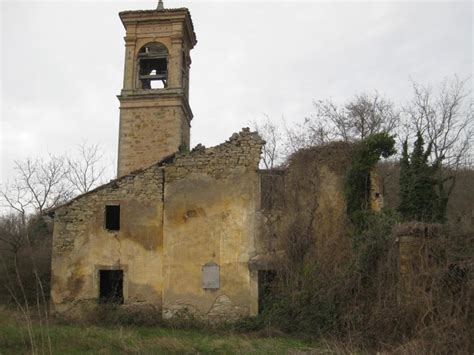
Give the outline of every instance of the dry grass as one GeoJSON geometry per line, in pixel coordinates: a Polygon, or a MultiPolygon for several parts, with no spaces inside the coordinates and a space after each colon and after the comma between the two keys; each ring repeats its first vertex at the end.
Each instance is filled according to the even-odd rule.
{"type": "MultiPolygon", "coordinates": [[[[175,354],[195,353],[212,354],[276,354],[299,353],[328,353],[330,350],[328,346],[288,336],[262,338],[252,334],[237,334],[227,331],[208,331],[175,329],[160,327],[114,326],[110,325],[104,326],[68,325],[55,323],[50,326],[50,332],[53,354],[97,353],[104,354],[130,353],[147,354],[152,353],[175,354]]],[[[18,314],[10,311],[2,310],[0,314],[0,354],[22,354],[31,353],[25,328],[21,319],[18,314]]],[[[38,322],[34,321],[33,328],[34,335],[39,338],[38,322]]]]}

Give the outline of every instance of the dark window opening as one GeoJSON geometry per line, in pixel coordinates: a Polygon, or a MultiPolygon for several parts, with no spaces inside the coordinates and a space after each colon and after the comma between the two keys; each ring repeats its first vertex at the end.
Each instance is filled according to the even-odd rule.
{"type": "Polygon", "coordinates": [[[106,206],[105,219],[105,228],[109,230],[113,230],[116,231],[120,230],[120,205],[108,205],[106,206]]]}
{"type": "Polygon", "coordinates": [[[276,271],[272,270],[258,270],[258,311],[260,315],[264,310],[269,308],[271,304],[272,300],[272,287],[274,282],[276,278],[276,271]]]}
{"type": "Polygon", "coordinates": [[[100,290],[99,299],[100,303],[108,303],[123,304],[124,300],[123,295],[123,270],[99,270],[100,284],[100,290]]]}
{"type": "Polygon", "coordinates": [[[140,84],[142,89],[148,89],[165,88],[167,87],[168,65],[168,51],[164,45],[160,43],[150,43],[142,47],[138,55],[139,75],[140,84]]]}

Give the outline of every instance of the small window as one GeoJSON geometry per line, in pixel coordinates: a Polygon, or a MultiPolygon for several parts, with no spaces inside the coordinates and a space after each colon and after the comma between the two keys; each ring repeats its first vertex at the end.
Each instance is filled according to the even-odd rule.
{"type": "Polygon", "coordinates": [[[106,206],[105,217],[105,228],[108,230],[116,231],[120,230],[120,205],[108,205],[106,206]]]}
{"type": "Polygon", "coordinates": [[[100,286],[99,303],[108,303],[123,304],[124,299],[123,296],[123,270],[100,270],[99,273],[100,282],[100,286]]]}
{"type": "Polygon", "coordinates": [[[220,287],[219,265],[211,262],[204,265],[202,269],[202,288],[205,289],[219,289],[220,287]]]}

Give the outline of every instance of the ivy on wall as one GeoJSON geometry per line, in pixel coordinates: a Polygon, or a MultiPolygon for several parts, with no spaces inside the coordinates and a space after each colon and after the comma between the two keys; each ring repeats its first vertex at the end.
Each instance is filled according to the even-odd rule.
{"type": "Polygon", "coordinates": [[[394,146],[395,142],[394,137],[385,132],[372,135],[357,143],[352,165],[347,174],[345,184],[345,191],[347,206],[347,213],[349,218],[354,224],[358,225],[362,222],[360,218],[366,211],[370,210],[370,174],[381,157],[386,158],[396,153],[394,146]]]}

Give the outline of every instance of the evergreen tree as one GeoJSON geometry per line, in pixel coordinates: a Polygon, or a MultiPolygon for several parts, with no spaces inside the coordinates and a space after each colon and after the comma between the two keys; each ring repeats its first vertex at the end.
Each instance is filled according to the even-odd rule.
{"type": "Polygon", "coordinates": [[[429,165],[428,160],[431,153],[431,144],[424,151],[424,141],[420,131],[418,131],[416,140],[411,155],[408,154],[408,145],[406,141],[404,142],[402,156],[400,163],[400,203],[399,210],[405,220],[414,220],[430,222],[434,221],[438,221],[442,222],[444,213],[440,208],[440,199],[435,189],[435,175],[439,167],[439,164],[429,165]]]}
{"type": "Polygon", "coordinates": [[[402,151],[402,156],[400,162],[400,175],[399,180],[400,192],[400,202],[399,211],[404,218],[407,219],[414,215],[414,208],[412,204],[412,199],[410,199],[411,191],[412,186],[411,181],[412,178],[410,174],[410,163],[408,151],[408,143],[407,139],[403,142],[402,151]]]}

